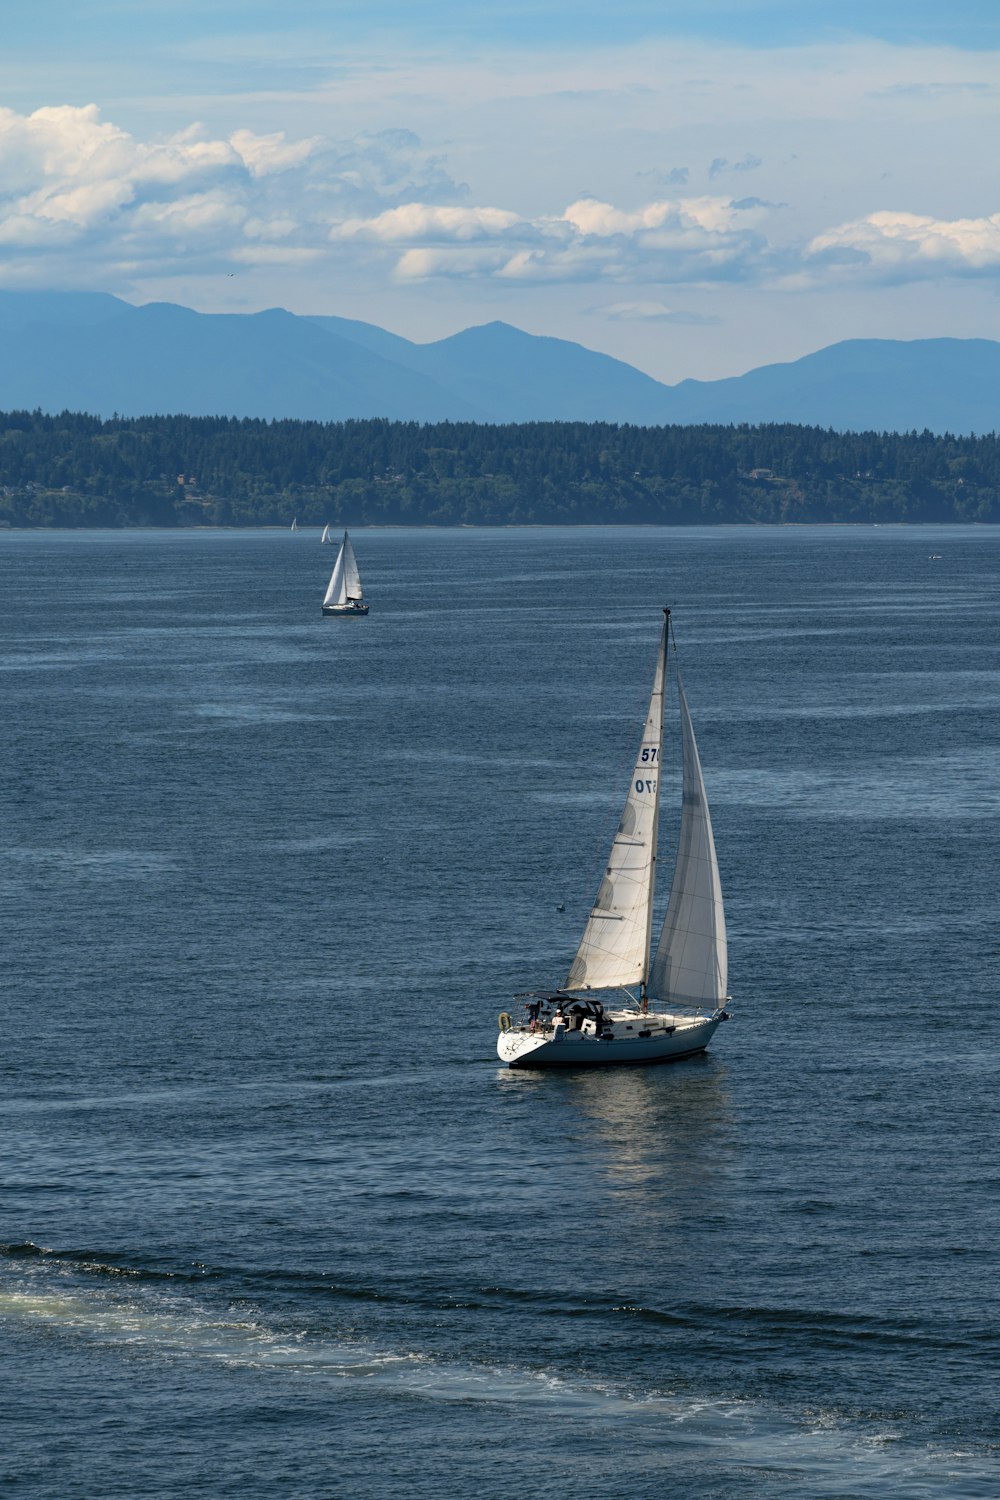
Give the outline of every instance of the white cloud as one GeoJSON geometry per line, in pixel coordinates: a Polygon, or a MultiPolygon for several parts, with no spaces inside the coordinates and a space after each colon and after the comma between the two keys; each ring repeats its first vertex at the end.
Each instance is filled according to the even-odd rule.
{"type": "Polygon", "coordinates": [[[561,217],[582,235],[605,237],[616,235],[631,235],[640,230],[659,227],[671,216],[676,216],[676,206],[670,202],[654,202],[635,212],[623,212],[609,204],[590,198],[579,200],[568,207],[561,217]]]}
{"type": "Polygon", "coordinates": [[[313,137],[295,142],[287,143],[284,131],[268,135],[256,135],[245,128],[234,132],[230,138],[230,143],[254,177],[261,177],[299,165],[322,148],[323,143],[321,137],[313,137]]]}
{"type": "Polygon", "coordinates": [[[509,251],[500,249],[460,249],[449,247],[406,250],[395,266],[395,276],[402,281],[422,281],[438,277],[480,277],[500,273],[509,258],[509,251]]]}
{"type": "MultiPolygon", "coordinates": [[[[1000,272],[1000,215],[950,220],[886,210],[817,234],[804,245],[779,245],[762,233],[770,217],[785,206],[754,198],[741,200],[705,196],[690,199],[658,200],[629,211],[593,198],[578,199],[560,214],[528,218],[495,208],[442,209],[419,203],[407,204],[370,220],[353,220],[332,230],[334,237],[367,238],[387,246],[408,245],[394,268],[399,280],[472,279],[530,283],[600,281],[641,285],[751,281],[790,292],[840,285],[849,275],[895,281],[990,275],[1000,272]],[[474,253],[458,253],[452,246],[473,239],[480,245],[474,253]]],[[[689,319],[659,303],[620,302],[605,314],[618,320],[689,319]]]]}
{"type": "Polygon", "coordinates": [[[600,245],[583,242],[568,245],[518,251],[497,272],[499,279],[526,283],[563,282],[586,282],[617,277],[624,268],[621,257],[600,245]]]}
{"type": "Polygon", "coordinates": [[[96,106],[44,108],[27,117],[8,110],[0,110],[0,234],[8,242],[29,238],[39,243],[62,243],[115,232],[127,232],[159,216],[165,222],[173,215],[204,217],[204,211],[191,196],[191,189],[207,180],[218,179],[238,166],[240,159],[227,142],[203,139],[196,126],[152,144],[139,142],[115,126],[102,122],[96,106]]]}
{"type": "Polygon", "coordinates": [[[366,238],[388,242],[411,242],[415,241],[444,242],[493,238],[519,226],[521,222],[515,213],[493,208],[471,208],[436,206],[423,203],[408,203],[368,219],[350,219],[332,227],[331,237],[340,239],[366,238]]]}
{"type": "MultiPolygon", "coordinates": [[[[213,268],[217,274],[226,260],[240,260],[249,242],[287,241],[286,260],[295,252],[311,260],[328,244],[330,228],[354,216],[375,216],[414,198],[461,197],[464,191],[411,132],[396,130],[363,134],[343,142],[314,135],[291,141],[284,132],[264,134],[241,128],[222,139],[195,123],[164,137],[143,141],[103,119],[94,104],[44,108],[26,116],[0,108],[0,277],[8,283],[67,284],[86,276],[91,285],[97,264],[118,277],[125,257],[131,279],[164,274],[164,257],[174,260],[174,273],[213,268]],[[30,264],[19,259],[31,251],[30,264]]],[[[453,207],[443,229],[446,238],[473,233],[477,214],[487,237],[502,228],[504,218],[453,207]]],[[[425,213],[424,233],[435,210],[432,205],[425,213]]],[[[413,228],[395,237],[410,238],[413,228]]]]}
{"type": "Polygon", "coordinates": [[[269,241],[284,240],[295,234],[299,227],[298,223],[294,218],[277,216],[269,218],[249,217],[244,221],[243,232],[247,238],[258,241],[269,241]]]}
{"type": "Polygon", "coordinates": [[[331,237],[338,240],[362,239],[407,247],[396,264],[395,275],[402,280],[490,278],[523,283],[654,280],[667,282],[758,275],[771,258],[765,239],[741,222],[746,216],[728,199],[703,197],[686,200],[659,200],[630,211],[593,198],[577,199],[560,214],[525,217],[494,207],[456,208],[411,202],[369,219],[351,219],[331,229],[331,237]],[[458,253],[454,247],[471,241],[482,247],[471,253],[458,253]]]}
{"type": "Polygon", "coordinates": [[[663,198],[628,208],[593,197],[578,197],[564,209],[527,215],[508,207],[462,202],[468,191],[451,177],[441,157],[425,152],[418,138],[404,129],[362,134],[347,142],[236,129],[222,139],[194,123],[165,137],[142,141],[102,118],[97,106],[45,108],[26,116],[0,110],[0,251],[7,280],[21,272],[17,255],[47,249],[34,268],[39,281],[67,276],[66,246],[77,247],[80,266],[128,259],[139,279],[147,262],[153,275],[163,275],[165,259],[196,272],[244,259],[249,247],[280,243],[286,260],[300,252],[311,261],[321,250],[340,263],[379,265],[398,282],[487,279],[510,284],[751,279],[760,275],[772,256],[757,226],[768,206],[736,205],[731,198],[710,195],[663,198]]]}
{"type": "Polygon", "coordinates": [[[83,181],[76,185],[54,184],[21,198],[18,203],[19,212],[26,217],[33,217],[43,225],[63,223],[82,229],[115,213],[134,198],[134,185],[126,179],[112,176],[103,180],[83,181]]]}
{"type": "Polygon", "coordinates": [[[717,322],[716,317],[675,308],[656,300],[635,300],[618,302],[590,310],[614,322],[635,323],[665,322],[678,325],[702,326],[717,322]]]}
{"type": "MultiPolygon", "coordinates": [[[[2,263],[2,247],[9,247],[11,252],[45,249],[50,250],[69,245],[77,238],[76,230],[70,224],[41,219],[30,214],[14,212],[0,217],[0,263],[2,263]]],[[[24,269],[30,271],[32,266],[37,267],[41,258],[33,255],[29,261],[24,262],[24,269]]]]}
{"type": "MultiPolygon", "coordinates": [[[[621,203],[602,196],[555,196],[557,189],[534,193],[531,213],[509,205],[519,186],[475,202],[442,155],[427,151],[414,133],[399,129],[357,134],[349,139],[236,129],[213,133],[196,123],[146,141],[103,119],[97,105],[47,107],[26,115],[0,108],[0,279],[9,283],[112,285],[186,274],[218,279],[229,265],[330,265],[376,287],[439,281],[501,288],[594,285],[624,289],[602,314],[617,323],[703,322],[657,298],[659,288],[745,282],[792,294],[865,281],[898,282],[991,276],[1000,272],[1000,213],[958,218],[883,209],[815,232],[816,218],[792,240],[777,233],[795,213],[782,201],[687,190],[678,172],[675,195],[621,203]]],[[[749,154],[729,163],[717,157],[708,173],[755,171],[761,160],[749,154]]]]}
{"type": "Polygon", "coordinates": [[[984,217],[946,220],[904,212],[881,211],[814,236],[807,248],[807,255],[828,266],[842,266],[845,271],[867,272],[882,279],[901,280],[994,274],[1000,271],[1000,213],[984,217]]]}
{"type": "Polygon", "coordinates": [[[9,109],[0,108],[0,194],[35,191],[45,181],[69,182],[74,176],[107,177],[120,171],[128,155],[128,136],[114,125],[101,123],[96,105],[81,108],[63,106],[39,109],[29,116],[22,116],[9,109]]]}
{"type": "Polygon", "coordinates": [[[566,210],[562,217],[582,234],[604,237],[615,235],[635,235],[654,230],[682,233],[698,228],[714,233],[729,233],[737,228],[743,210],[729,198],[703,196],[676,200],[658,200],[632,212],[623,212],[606,203],[590,198],[577,201],[566,210]]]}
{"type": "Polygon", "coordinates": [[[162,242],[164,236],[189,240],[194,237],[215,241],[243,228],[246,216],[243,205],[221,191],[190,195],[167,202],[153,202],[140,205],[131,217],[130,228],[133,234],[147,234],[162,242]]]}

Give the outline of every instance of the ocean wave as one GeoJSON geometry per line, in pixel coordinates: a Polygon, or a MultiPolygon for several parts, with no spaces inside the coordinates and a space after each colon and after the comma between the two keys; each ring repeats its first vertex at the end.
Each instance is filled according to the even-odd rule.
{"type": "MultiPolygon", "coordinates": [[[[0,1245],[0,1324],[91,1343],[155,1361],[193,1360],[232,1370],[264,1371],[330,1381],[383,1399],[419,1400],[434,1404],[473,1403],[496,1408],[499,1417],[530,1413],[538,1421],[577,1417],[620,1434],[627,1420],[631,1440],[658,1446],[725,1450],[726,1460],[761,1475],[792,1471],[814,1477],[814,1495],[847,1493],[874,1499],[892,1491],[909,1497],[986,1495],[997,1452],[985,1447],[914,1443],[903,1421],[886,1420],[884,1412],[865,1424],[825,1407],[784,1410],[774,1404],[707,1393],[639,1388],[514,1361],[448,1358],[416,1347],[386,1347],[361,1338],[336,1336],[303,1318],[283,1321],[267,1313],[253,1297],[233,1297],[217,1307],[178,1283],[182,1278],[78,1252],[58,1254],[31,1241],[0,1245]],[[175,1283],[169,1287],[150,1285],[159,1278],[175,1283]]],[[[837,1318],[829,1314],[735,1307],[725,1310],[730,1317],[763,1319],[777,1328],[796,1322],[816,1326],[864,1325],[874,1320],[837,1318]]],[[[609,1313],[642,1321],[719,1316],[719,1309],[690,1309],[678,1315],[623,1304],[609,1313]]]]}

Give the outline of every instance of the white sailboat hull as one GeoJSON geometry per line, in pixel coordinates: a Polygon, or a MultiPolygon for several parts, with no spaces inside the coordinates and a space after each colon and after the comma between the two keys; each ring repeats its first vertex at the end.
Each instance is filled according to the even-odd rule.
{"type": "Polygon", "coordinates": [[[333,616],[342,617],[367,615],[369,611],[369,604],[362,602],[350,602],[346,604],[322,605],[322,615],[327,616],[333,616]]]}
{"type": "Polygon", "coordinates": [[[725,1016],[720,1013],[712,1016],[665,1017],[661,1016],[628,1017],[628,1023],[618,1019],[606,1029],[612,1034],[598,1038],[592,1031],[563,1031],[557,1038],[549,1028],[532,1033],[528,1027],[514,1027],[500,1033],[497,1045],[498,1057],[510,1067],[534,1068],[555,1067],[593,1067],[674,1061],[703,1052],[725,1016]]]}

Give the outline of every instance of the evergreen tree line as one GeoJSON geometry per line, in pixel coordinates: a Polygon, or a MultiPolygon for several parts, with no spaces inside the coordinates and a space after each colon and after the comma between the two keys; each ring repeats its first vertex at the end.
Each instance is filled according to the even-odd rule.
{"type": "Polygon", "coordinates": [[[296,515],[300,524],[473,525],[639,523],[643,524],[1000,521],[1000,437],[844,432],[784,424],[642,427],[601,423],[433,424],[372,420],[331,423],[168,416],[104,421],[84,414],[34,412],[0,413],[0,525],[86,527],[289,524],[296,515]]]}

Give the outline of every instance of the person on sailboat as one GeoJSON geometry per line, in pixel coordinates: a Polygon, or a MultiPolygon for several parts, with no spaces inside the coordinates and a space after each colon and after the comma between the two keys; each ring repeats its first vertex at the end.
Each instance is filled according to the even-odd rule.
{"type": "Polygon", "coordinates": [[[533,1033],[537,1030],[538,1020],[541,1004],[540,1000],[536,1000],[526,1004],[526,1011],[529,1018],[529,1030],[533,1033]]]}

